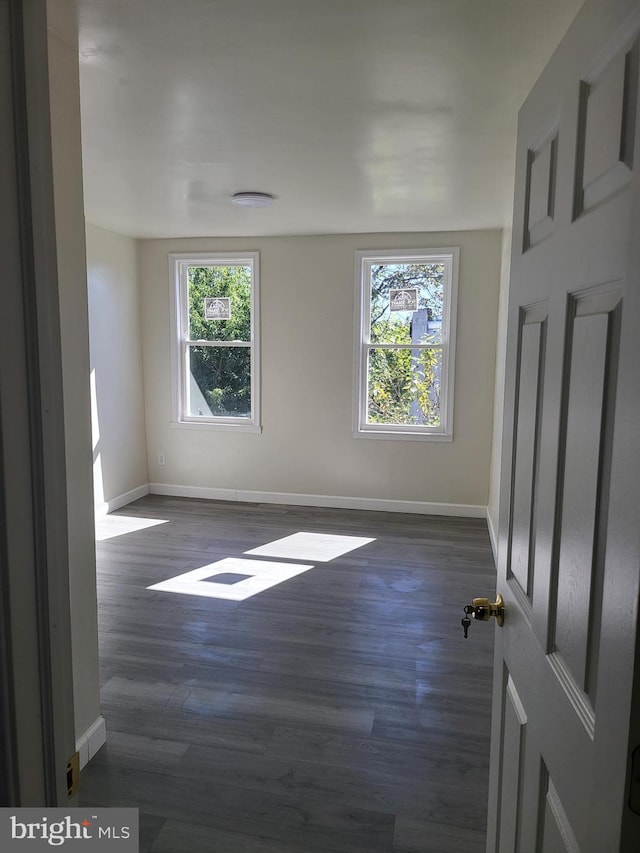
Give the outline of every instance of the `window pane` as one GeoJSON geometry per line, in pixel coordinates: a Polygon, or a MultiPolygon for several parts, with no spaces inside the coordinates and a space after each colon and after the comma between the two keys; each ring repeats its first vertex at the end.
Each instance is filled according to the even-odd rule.
{"type": "Polygon", "coordinates": [[[441,343],[445,263],[393,263],[372,264],[370,268],[370,282],[371,304],[370,309],[371,343],[441,343]]]}
{"type": "Polygon", "coordinates": [[[190,340],[217,340],[226,341],[237,340],[249,342],[251,333],[251,267],[238,265],[232,266],[216,266],[188,267],[189,309],[189,328],[188,335],[190,340]]]}
{"type": "Polygon", "coordinates": [[[368,359],[367,422],[371,424],[440,426],[440,399],[442,352],[441,348],[407,349],[389,349],[371,348],[368,359]]]}
{"type": "Polygon", "coordinates": [[[251,414],[251,351],[249,347],[241,347],[189,346],[189,382],[187,408],[187,416],[250,418],[251,414]]]}

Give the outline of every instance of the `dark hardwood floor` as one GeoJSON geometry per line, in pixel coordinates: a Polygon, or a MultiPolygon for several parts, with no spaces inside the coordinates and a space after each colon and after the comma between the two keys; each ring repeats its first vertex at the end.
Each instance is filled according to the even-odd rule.
{"type": "Polygon", "coordinates": [[[486,526],[483,520],[203,501],[149,496],[107,517],[98,528],[106,538],[97,543],[102,702],[109,740],[81,774],[81,805],[140,807],[142,851],[158,853],[439,853],[484,851],[494,624],[472,624],[466,642],[460,623],[464,603],[495,591],[495,572],[486,526]],[[276,557],[245,555],[246,551],[302,531],[375,539],[328,562],[299,558],[281,561],[313,565],[312,569],[241,602],[146,589],[149,585],[228,557],[274,562],[276,557]],[[167,522],[133,531],[129,518],[167,522]]]}

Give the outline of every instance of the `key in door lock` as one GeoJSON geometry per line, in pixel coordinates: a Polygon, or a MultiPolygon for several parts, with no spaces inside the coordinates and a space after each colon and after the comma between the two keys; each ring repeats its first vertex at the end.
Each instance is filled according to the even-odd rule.
{"type": "Polygon", "coordinates": [[[468,629],[471,624],[471,618],[481,621],[489,621],[492,616],[496,617],[496,622],[501,627],[504,623],[504,603],[501,595],[497,593],[496,601],[490,602],[488,598],[477,598],[473,599],[472,604],[464,607],[465,617],[460,621],[463,627],[465,640],[468,635],[468,629]]]}

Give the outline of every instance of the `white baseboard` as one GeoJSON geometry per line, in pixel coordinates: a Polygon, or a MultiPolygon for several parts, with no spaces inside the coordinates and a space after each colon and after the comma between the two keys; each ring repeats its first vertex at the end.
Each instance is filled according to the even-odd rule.
{"type": "Polygon", "coordinates": [[[149,492],[153,494],[214,500],[280,504],[393,512],[484,518],[486,514],[486,507],[478,505],[455,504],[402,500],[392,500],[372,498],[252,491],[176,485],[172,484],[150,483],[149,492]]]}
{"type": "Polygon", "coordinates": [[[101,715],[80,737],[76,742],[76,750],[79,754],[80,762],[80,768],[83,768],[106,742],[106,721],[101,715]]]}
{"type": "Polygon", "coordinates": [[[149,484],[146,483],[123,494],[117,496],[95,506],[95,512],[96,516],[105,515],[118,509],[136,500],[149,494],[149,484]]]}
{"type": "Polygon", "coordinates": [[[94,515],[96,518],[104,516],[108,514],[109,510],[109,506],[107,502],[94,503],[94,515]]]}
{"type": "Polygon", "coordinates": [[[489,534],[492,549],[495,563],[498,564],[498,536],[490,513],[488,507],[486,509],[486,518],[489,534]]]}

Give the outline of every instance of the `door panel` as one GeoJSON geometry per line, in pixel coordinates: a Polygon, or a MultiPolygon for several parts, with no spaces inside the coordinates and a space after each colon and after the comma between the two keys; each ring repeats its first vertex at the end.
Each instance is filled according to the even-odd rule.
{"type": "Polygon", "coordinates": [[[630,182],[633,165],[635,116],[638,84],[638,41],[630,49],[620,51],[602,70],[598,68],[584,79],[582,84],[578,144],[581,155],[581,171],[577,180],[579,206],[576,212],[578,214],[593,207],[630,182]]]}
{"type": "Polygon", "coordinates": [[[545,781],[544,797],[542,805],[542,820],[536,850],[540,850],[546,853],[580,853],[579,847],[556,789],[545,768],[542,769],[545,781]]]}
{"type": "Polygon", "coordinates": [[[526,194],[525,229],[524,239],[526,248],[537,244],[550,235],[554,229],[558,134],[556,124],[554,124],[551,131],[546,134],[542,142],[529,151],[526,194]]]}
{"type": "Polygon", "coordinates": [[[567,336],[568,365],[565,391],[566,405],[561,431],[565,438],[559,471],[563,472],[557,579],[551,590],[551,610],[555,612],[553,652],[561,657],[576,690],[583,692],[594,709],[604,569],[601,537],[604,533],[602,526],[607,513],[608,475],[619,340],[619,316],[621,308],[621,288],[615,287],[571,298],[570,318],[567,336]]]}
{"type": "Polygon", "coordinates": [[[498,573],[498,590],[505,599],[505,624],[496,634],[488,851],[612,853],[624,849],[625,826],[637,820],[627,807],[627,771],[637,635],[640,576],[640,448],[638,444],[640,337],[640,254],[632,221],[640,221],[640,172],[634,160],[638,134],[638,43],[640,4],[637,0],[588,0],[521,111],[519,122],[506,366],[498,573]]]}
{"type": "Polygon", "coordinates": [[[506,693],[504,707],[504,723],[502,741],[502,753],[504,757],[503,774],[500,809],[503,816],[500,839],[499,853],[512,853],[518,849],[518,841],[520,816],[520,791],[526,751],[527,721],[526,713],[511,677],[506,677],[506,693]]]}
{"type": "Polygon", "coordinates": [[[534,517],[537,483],[537,465],[544,370],[546,323],[546,307],[537,306],[521,312],[521,325],[518,355],[516,419],[514,427],[515,443],[513,482],[511,487],[513,496],[509,554],[510,554],[509,572],[522,597],[524,606],[530,606],[535,568],[533,553],[535,527],[534,517]]]}

